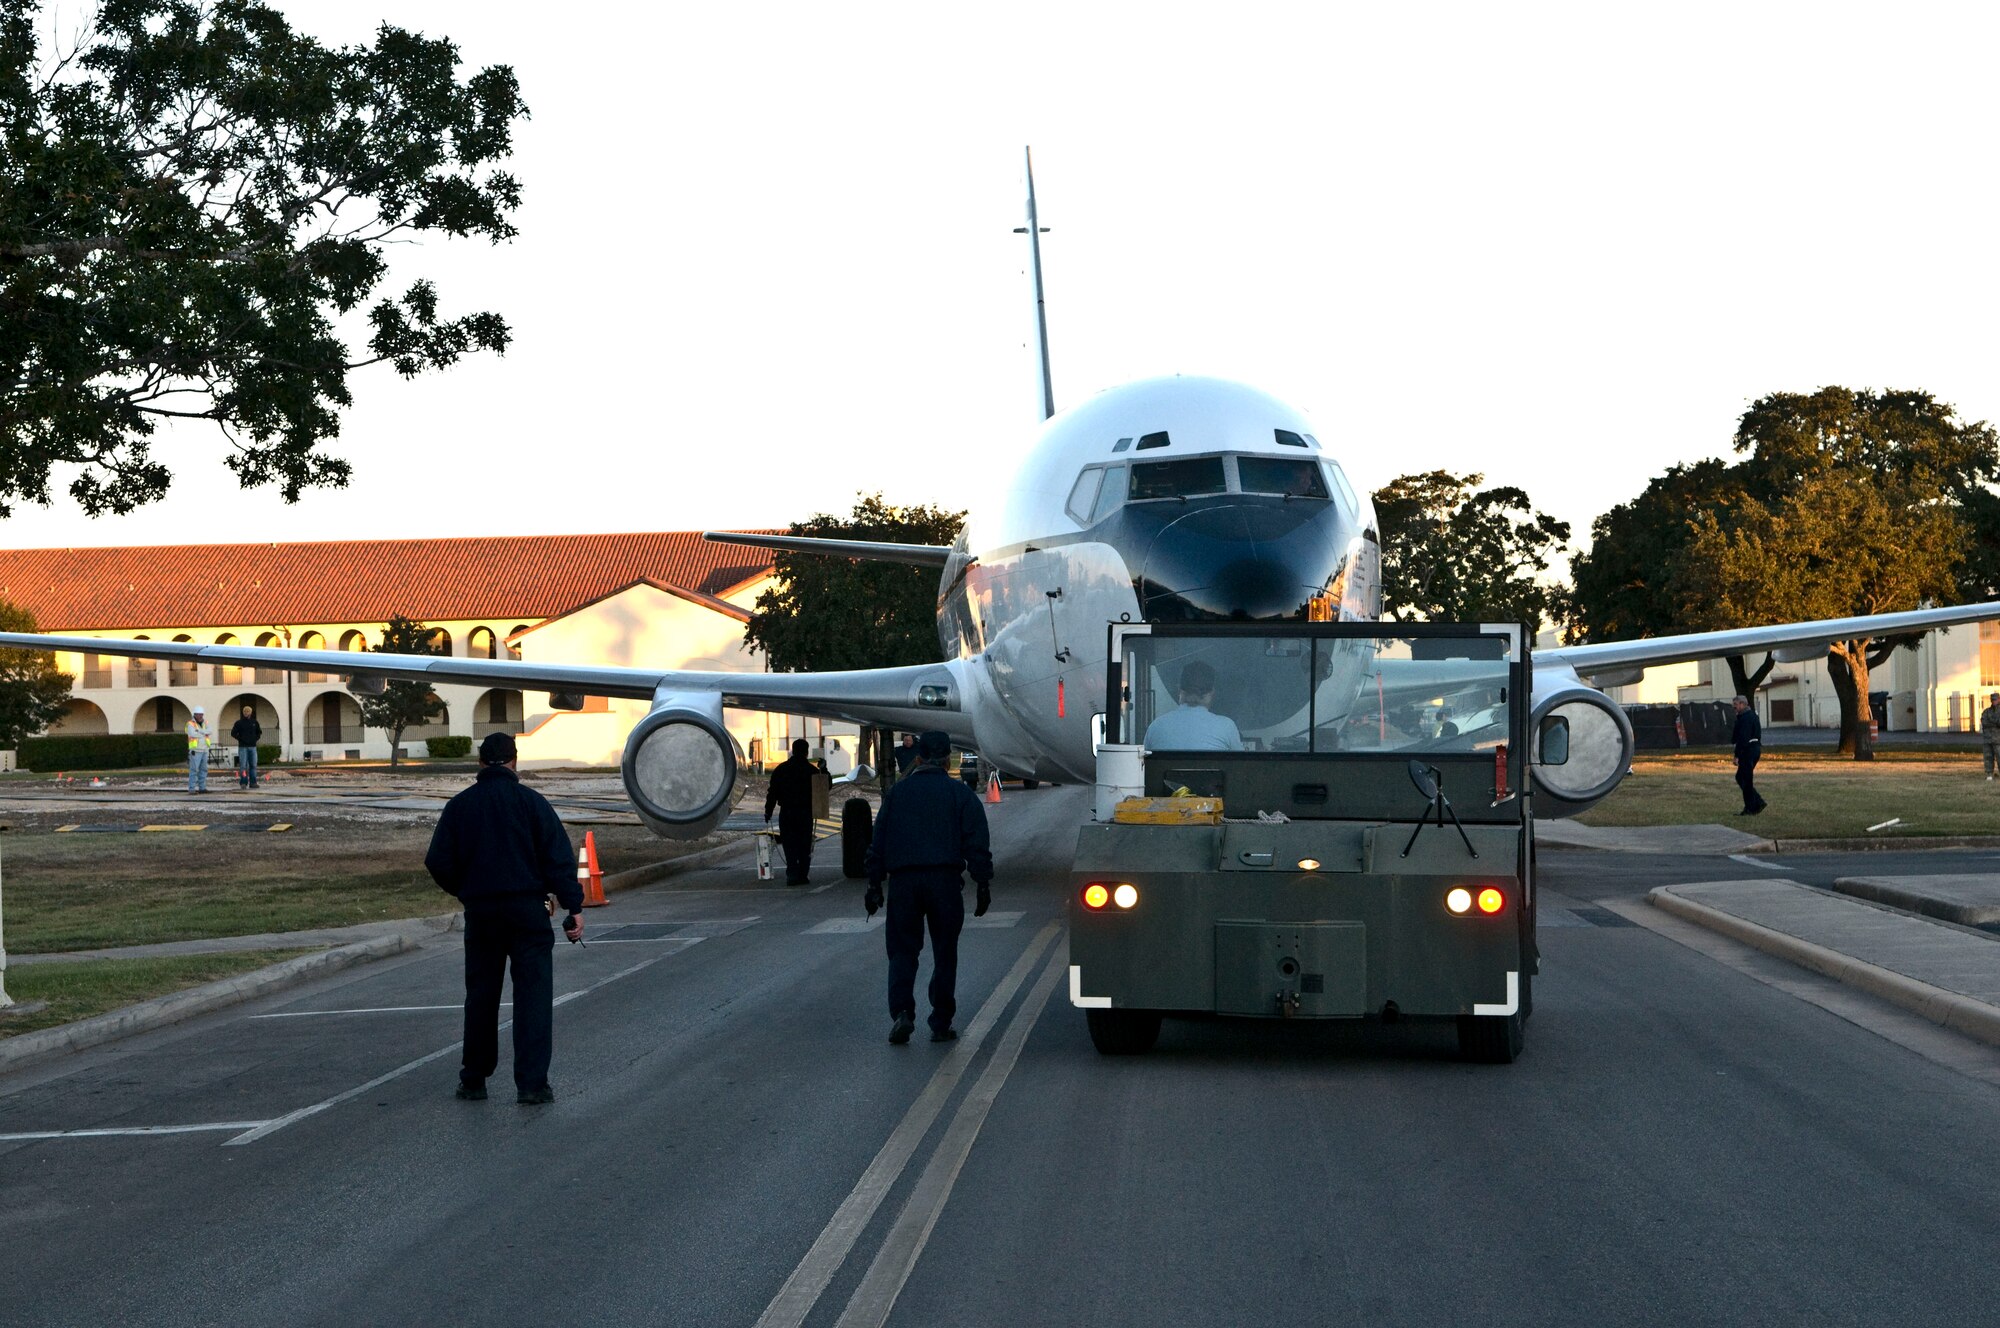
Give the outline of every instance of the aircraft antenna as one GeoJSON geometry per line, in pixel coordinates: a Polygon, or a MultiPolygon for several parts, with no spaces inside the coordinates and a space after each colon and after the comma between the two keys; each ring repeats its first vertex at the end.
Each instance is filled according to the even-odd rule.
{"type": "Polygon", "coordinates": [[[1027,194],[1026,201],[1026,227],[1016,228],[1014,233],[1028,235],[1030,250],[1032,286],[1035,306],[1036,351],[1040,383],[1040,419],[1046,420],[1054,414],[1052,387],[1039,236],[1048,229],[1039,227],[1032,173],[1032,149],[1025,148],[1027,194]]]}

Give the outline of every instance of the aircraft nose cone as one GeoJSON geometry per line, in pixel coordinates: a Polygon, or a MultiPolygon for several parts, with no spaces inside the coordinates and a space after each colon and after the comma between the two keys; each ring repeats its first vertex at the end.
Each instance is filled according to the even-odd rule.
{"type": "Polygon", "coordinates": [[[1142,607],[1148,621],[1295,619],[1302,616],[1311,597],[1325,588],[1338,569],[1349,538],[1339,513],[1328,503],[1236,502],[1190,511],[1161,528],[1150,545],[1140,580],[1142,607]]]}

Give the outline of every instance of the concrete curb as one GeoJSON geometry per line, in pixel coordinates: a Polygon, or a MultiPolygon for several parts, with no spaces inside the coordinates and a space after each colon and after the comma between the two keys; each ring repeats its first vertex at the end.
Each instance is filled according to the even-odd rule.
{"type": "Polygon", "coordinates": [[[1994,906],[1990,904],[1974,905],[1926,894],[1875,878],[1861,877],[1841,877],[1834,880],[1832,888],[1839,893],[1974,930],[2000,923],[2000,918],[1992,917],[1994,906]]]}
{"type": "Polygon", "coordinates": [[[1954,848],[2000,848],[2000,836],[1978,835],[1913,836],[1899,837],[1793,839],[1773,840],[1769,853],[1794,853],[1824,851],[1919,851],[1954,848]]]}
{"type": "Polygon", "coordinates": [[[211,982],[57,1027],[0,1039],[0,1073],[167,1025],[316,979],[366,962],[416,948],[424,938],[421,933],[401,933],[298,957],[247,973],[211,982]]]}
{"type": "Polygon", "coordinates": [[[1674,886],[1660,886],[1648,892],[1648,902],[1670,914],[1883,999],[1946,1028],[2000,1047],[2000,1009],[1746,920],[1677,895],[1674,886]]]}

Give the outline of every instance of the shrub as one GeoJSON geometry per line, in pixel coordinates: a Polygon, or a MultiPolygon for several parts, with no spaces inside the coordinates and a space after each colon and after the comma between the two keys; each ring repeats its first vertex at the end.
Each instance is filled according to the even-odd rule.
{"type": "Polygon", "coordinates": [[[257,748],[257,758],[260,769],[278,761],[281,756],[281,746],[277,744],[260,744],[257,748]]]}
{"type": "Polygon", "coordinates": [[[17,761],[21,768],[38,772],[113,769],[182,764],[186,761],[186,738],[177,732],[97,735],[62,735],[23,739],[18,750],[17,761]]]}
{"type": "Polygon", "coordinates": [[[463,735],[453,735],[427,739],[427,747],[429,755],[434,758],[463,758],[470,755],[472,748],[471,737],[463,735]]]}

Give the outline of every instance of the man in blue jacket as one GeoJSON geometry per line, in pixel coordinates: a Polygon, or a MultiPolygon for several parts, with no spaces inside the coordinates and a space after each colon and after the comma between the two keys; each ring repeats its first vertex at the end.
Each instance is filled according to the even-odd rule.
{"type": "Polygon", "coordinates": [[[1737,769],[1736,780],[1743,794],[1744,806],[1739,815],[1758,815],[1769,805],[1754,788],[1754,771],[1761,754],[1761,725],[1758,716],[1745,697],[1737,696],[1733,701],[1735,716],[1732,735],[1737,769]]]}
{"type": "Polygon", "coordinates": [[[949,777],[950,738],[934,730],[918,738],[916,765],[887,792],[875,824],[867,861],[869,885],[864,902],[869,917],[884,905],[884,884],[887,880],[885,937],[889,960],[888,1002],[893,1024],[888,1041],[899,1046],[908,1042],[915,1024],[914,984],[927,923],[933,950],[933,973],[929,988],[931,1041],[948,1042],[959,1036],[954,1028],[957,945],[964,918],[962,873],[969,871],[977,885],[975,916],[983,916],[989,908],[993,870],[986,817],[977,797],[968,786],[949,777]]]}
{"type": "Polygon", "coordinates": [[[424,863],[439,885],[465,905],[466,1009],[458,1098],[485,1100],[485,1081],[498,1064],[498,1012],[507,969],[511,965],[514,994],[514,1075],[519,1103],[538,1106],[555,1100],[547,1077],[552,1048],[552,970],[551,895],[566,908],[565,936],[574,944],[582,938],[582,891],[575,877],[573,851],[559,817],[543,795],[522,785],[516,773],[517,748],[512,734],[490,734],[479,747],[482,766],[474,785],[452,798],[441,815],[424,863]]]}

